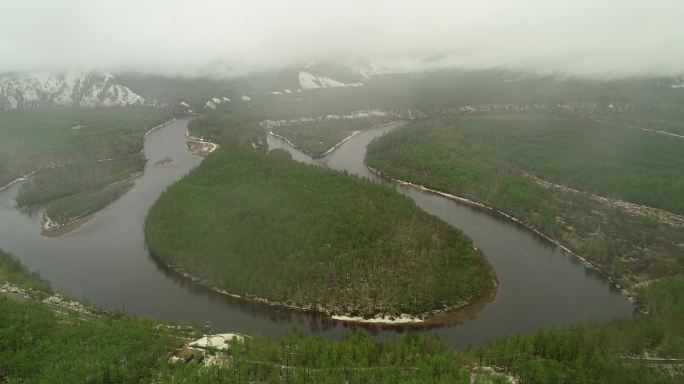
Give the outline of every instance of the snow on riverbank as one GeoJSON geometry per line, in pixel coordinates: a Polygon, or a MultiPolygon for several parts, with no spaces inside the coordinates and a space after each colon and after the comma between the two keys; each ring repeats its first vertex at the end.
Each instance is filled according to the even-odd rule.
{"type": "Polygon", "coordinates": [[[153,132],[166,126],[167,125],[168,125],[175,121],[176,119],[172,117],[172,118],[163,123],[151,128],[147,131],[145,132],[144,137],[146,137],[153,132]]]}
{"type": "Polygon", "coordinates": [[[635,299],[635,293],[629,291],[622,287],[616,280],[585,258],[571,250],[559,241],[547,235],[531,225],[509,214],[479,202],[467,198],[428,188],[424,186],[393,178],[366,164],[366,166],[370,171],[383,178],[398,184],[411,187],[419,190],[429,192],[468,205],[481,209],[495,213],[508,219],[524,227],[533,232],[542,238],[550,242],[577,259],[587,267],[599,273],[614,286],[621,290],[622,294],[627,297],[629,301],[633,303],[635,299]]]}
{"type": "Polygon", "coordinates": [[[52,294],[47,292],[30,289],[24,289],[17,286],[6,281],[0,281],[0,295],[4,295],[14,300],[20,301],[37,300],[49,305],[54,309],[61,310],[67,310],[72,313],[87,316],[98,316],[98,310],[93,307],[87,306],[80,302],[68,299],[58,293],[52,294]]]}
{"type": "Polygon", "coordinates": [[[1,192],[6,189],[17,183],[25,180],[34,175],[34,174],[38,172],[36,171],[33,172],[28,174],[24,176],[22,176],[11,181],[7,184],[3,186],[0,187],[0,192],[1,192]]]}
{"type": "Polygon", "coordinates": [[[426,321],[421,318],[412,316],[407,314],[403,314],[395,317],[393,316],[381,316],[369,318],[335,315],[331,316],[332,319],[340,321],[363,323],[374,324],[413,324],[422,323],[426,321]]]}
{"type": "Polygon", "coordinates": [[[190,152],[198,156],[204,157],[213,152],[220,146],[214,142],[207,141],[202,138],[193,136],[190,134],[189,129],[186,128],[185,135],[188,140],[197,145],[193,145],[189,143],[188,148],[190,152]]]}

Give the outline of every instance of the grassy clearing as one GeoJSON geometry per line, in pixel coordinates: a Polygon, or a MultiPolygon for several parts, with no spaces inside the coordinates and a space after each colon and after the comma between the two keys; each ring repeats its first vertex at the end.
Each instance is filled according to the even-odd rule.
{"type": "Polygon", "coordinates": [[[420,314],[463,304],[491,292],[494,282],[493,271],[481,253],[474,249],[469,239],[446,224],[423,212],[410,200],[390,188],[328,169],[300,164],[283,151],[267,152],[253,149],[250,143],[257,128],[230,126],[224,132],[222,150],[208,158],[185,178],[168,189],[150,210],[145,227],[147,241],[151,251],[164,261],[232,293],[257,296],[302,307],[321,306],[337,314],[374,315],[420,314]]]}
{"type": "Polygon", "coordinates": [[[647,280],[681,273],[684,269],[684,240],[682,228],[660,222],[656,216],[639,216],[618,208],[605,205],[580,195],[544,187],[525,176],[529,172],[572,186],[674,209],[682,205],[681,185],[684,143],[663,136],[615,126],[575,120],[524,118],[482,118],[439,120],[415,123],[371,143],[366,157],[369,165],[391,176],[480,201],[519,218],[565,244],[571,249],[587,258],[626,287],[647,280]],[[666,190],[668,194],[658,192],[659,187],[666,190]]]}

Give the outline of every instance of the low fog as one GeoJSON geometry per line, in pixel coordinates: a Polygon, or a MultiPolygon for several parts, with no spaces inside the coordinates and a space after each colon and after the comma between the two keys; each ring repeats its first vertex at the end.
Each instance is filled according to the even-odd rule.
{"type": "Polygon", "coordinates": [[[75,69],[84,70],[135,71],[187,76],[208,75],[232,76],[257,71],[301,65],[311,61],[332,61],[355,65],[372,63],[396,70],[409,70],[450,67],[482,68],[501,67],[551,73],[591,76],[674,75],[684,73],[684,3],[680,0],[583,0],[561,1],[546,0],[358,1],[309,1],[129,0],[4,0],[0,24],[0,72],[75,69]]]}

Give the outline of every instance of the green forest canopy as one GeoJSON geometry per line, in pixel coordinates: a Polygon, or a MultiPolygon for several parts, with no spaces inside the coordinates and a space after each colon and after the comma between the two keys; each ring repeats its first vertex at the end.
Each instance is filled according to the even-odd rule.
{"type": "Polygon", "coordinates": [[[208,158],[185,178],[168,189],[149,211],[145,231],[150,250],[164,261],[202,279],[207,279],[232,293],[254,295],[299,306],[322,306],[335,312],[362,315],[411,313],[419,314],[465,303],[489,293],[494,287],[494,273],[484,257],[463,234],[441,221],[421,211],[412,201],[393,190],[344,173],[297,163],[284,151],[266,152],[234,144],[253,134],[251,129],[228,128],[239,138],[223,140],[234,143],[208,158]]]}

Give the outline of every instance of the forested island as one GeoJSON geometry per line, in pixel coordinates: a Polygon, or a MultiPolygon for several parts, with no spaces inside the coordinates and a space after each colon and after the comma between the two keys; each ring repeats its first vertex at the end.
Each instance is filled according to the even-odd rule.
{"type": "MultiPolygon", "coordinates": [[[[222,149],[209,157],[186,177],[166,191],[151,209],[146,220],[145,233],[150,250],[161,261],[219,290],[242,297],[354,318],[383,318],[388,322],[408,317],[419,321],[433,313],[461,308],[474,300],[491,294],[497,284],[491,267],[467,237],[443,222],[421,211],[412,201],[393,190],[344,173],[298,163],[283,151],[269,152],[257,143],[263,143],[264,131],[255,129],[256,123],[225,124],[219,139],[222,149]]],[[[214,118],[196,120],[198,126],[215,127],[231,115],[216,114],[214,118]]]]}

